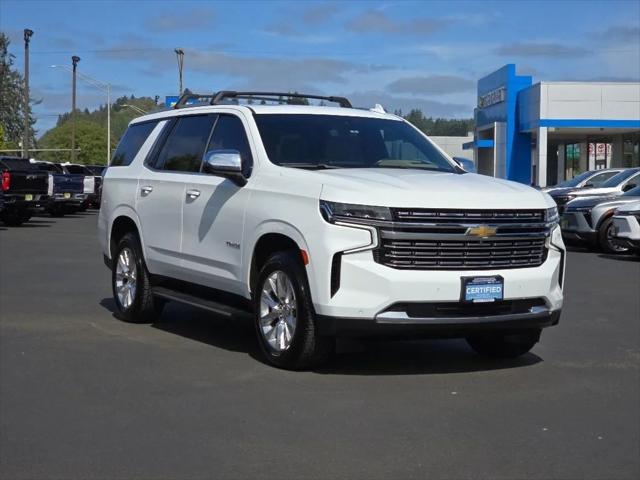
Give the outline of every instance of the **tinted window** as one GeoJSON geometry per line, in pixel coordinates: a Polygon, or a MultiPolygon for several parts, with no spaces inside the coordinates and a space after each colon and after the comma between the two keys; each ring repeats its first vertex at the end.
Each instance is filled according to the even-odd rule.
{"type": "Polygon", "coordinates": [[[304,168],[388,168],[419,169],[455,172],[455,167],[421,134],[405,122],[396,120],[360,117],[325,115],[310,115],[262,114],[255,117],[265,147],[270,160],[277,165],[304,168]]]}
{"type": "Polygon", "coordinates": [[[624,196],[640,196],[640,185],[639,185],[627,191],[622,195],[624,196]]]}
{"type": "Polygon", "coordinates": [[[215,127],[208,149],[208,150],[231,149],[239,151],[242,159],[243,170],[244,176],[249,178],[253,162],[250,147],[242,121],[237,117],[230,115],[220,115],[215,127]]]}
{"type": "Polygon", "coordinates": [[[614,172],[605,172],[598,174],[591,178],[589,180],[587,183],[592,185],[595,187],[599,187],[606,181],[618,173],[620,172],[618,172],[612,171],[614,172]]]}
{"type": "Polygon", "coordinates": [[[43,163],[37,163],[36,166],[39,170],[46,171],[54,173],[64,173],[61,167],[57,165],[53,164],[43,163]]]}
{"type": "Polygon", "coordinates": [[[85,167],[80,165],[65,165],[66,168],[69,174],[74,174],[93,175],[93,173],[85,167]]]}
{"type": "Polygon", "coordinates": [[[616,187],[622,183],[627,179],[638,172],[638,169],[627,169],[615,175],[601,185],[604,188],[616,187]]]}
{"type": "Polygon", "coordinates": [[[158,155],[158,159],[155,163],[156,168],[174,171],[195,172],[199,171],[205,148],[216,116],[206,115],[199,115],[197,116],[188,116],[179,118],[173,129],[167,138],[158,155]]]}
{"type": "Polygon", "coordinates": [[[153,121],[155,122],[147,122],[133,125],[129,127],[121,139],[113,155],[110,166],[127,166],[132,162],[139,150],[157,124],[159,122],[153,121]]]}

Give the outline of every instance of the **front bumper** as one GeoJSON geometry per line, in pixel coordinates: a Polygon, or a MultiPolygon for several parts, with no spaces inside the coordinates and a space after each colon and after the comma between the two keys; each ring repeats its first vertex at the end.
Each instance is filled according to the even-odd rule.
{"type": "Polygon", "coordinates": [[[328,336],[347,337],[379,336],[404,338],[408,337],[441,338],[456,338],[468,336],[483,331],[497,330],[508,333],[531,329],[537,329],[557,325],[561,314],[561,309],[549,310],[546,306],[524,313],[520,313],[497,315],[474,315],[455,317],[409,317],[405,312],[394,315],[381,314],[372,319],[330,317],[321,315],[317,317],[317,322],[319,334],[328,336]]]}
{"type": "Polygon", "coordinates": [[[590,221],[589,212],[585,211],[565,211],[562,216],[560,221],[560,225],[562,229],[562,234],[563,238],[574,241],[591,243],[597,240],[597,231],[592,228],[590,221]]]}
{"type": "Polygon", "coordinates": [[[613,217],[614,233],[614,241],[620,245],[636,250],[640,249],[640,223],[637,217],[633,215],[617,215],[613,217]]]}
{"type": "MultiPolygon", "coordinates": [[[[435,329],[440,321],[448,327],[460,321],[455,318],[446,318],[438,312],[431,319],[427,316],[417,322],[415,317],[403,322],[401,318],[393,318],[383,313],[400,304],[448,303],[454,305],[460,304],[462,289],[461,277],[487,276],[500,275],[504,282],[504,300],[540,299],[547,312],[506,312],[506,314],[517,313],[534,313],[535,317],[551,317],[553,312],[561,310],[563,299],[562,287],[566,255],[559,228],[556,228],[547,240],[547,257],[542,265],[535,267],[486,270],[417,270],[397,269],[375,262],[372,250],[357,251],[342,254],[339,266],[339,286],[332,295],[328,287],[336,266],[328,265],[321,276],[316,269],[309,278],[327,278],[325,289],[316,282],[310,283],[315,312],[329,324],[336,323],[343,325],[362,322],[366,325],[382,325],[401,328],[423,324],[420,328],[435,329]],[[387,325],[391,319],[393,324],[387,325]]],[[[524,321],[520,316],[501,319],[489,314],[487,318],[480,318],[472,322],[477,324],[507,321],[524,321]]],[[[360,229],[361,240],[370,239],[369,233],[360,229]]],[[[345,228],[346,232],[358,233],[357,229],[345,228]]],[[[334,254],[327,254],[326,258],[332,259],[334,254]]],[[[329,326],[328,331],[340,329],[329,326]]],[[[547,318],[541,322],[552,324],[547,318]]],[[[358,246],[354,238],[353,245],[358,246]]]]}

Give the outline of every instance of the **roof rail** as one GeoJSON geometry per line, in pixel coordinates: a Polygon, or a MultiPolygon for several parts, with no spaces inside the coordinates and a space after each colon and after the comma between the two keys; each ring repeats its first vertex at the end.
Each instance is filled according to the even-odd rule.
{"type": "Polygon", "coordinates": [[[346,97],[332,96],[327,96],[308,94],[277,92],[225,91],[216,92],[211,104],[219,104],[225,99],[247,99],[271,101],[282,99],[283,100],[294,98],[325,100],[333,103],[337,103],[343,108],[353,108],[351,103],[346,97]]]}
{"type": "Polygon", "coordinates": [[[325,96],[309,94],[274,92],[231,91],[222,91],[212,94],[198,94],[185,90],[176,103],[173,108],[177,109],[193,105],[187,102],[195,100],[199,103],[213,105],[221,104],[227,99],[246,99],[272,101],[276,101],[280,100],[285,101],[292,98],[324,100],[338,104],[343,108],[353,108],[351,103],[346,97],[332,96],[325,96]]]}
{"type": "Polygon", "coordinates": [[[186,103],[191,100],[195,100],[199,103],[208,104],[213,104],[213,99],[216,94],[196,94],[187,89],[186,88],[184,92],[180,97],[176,103],[173,107],[175,109],[183,108],[184,107],[192,105],[186,103]]]}

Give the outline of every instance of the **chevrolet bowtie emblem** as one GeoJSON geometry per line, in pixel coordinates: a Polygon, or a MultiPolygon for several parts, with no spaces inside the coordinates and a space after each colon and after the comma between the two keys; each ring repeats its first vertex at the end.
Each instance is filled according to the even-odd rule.
{"type": "Polygon", "coordinates": [[[471,236],[482,237],[482,238],[489,237],[495,235],[497,231],[497,227],[491,227],[487,225],[480,225],[476,227],[471,227],[467,229],[465,235],[471,236]]]}

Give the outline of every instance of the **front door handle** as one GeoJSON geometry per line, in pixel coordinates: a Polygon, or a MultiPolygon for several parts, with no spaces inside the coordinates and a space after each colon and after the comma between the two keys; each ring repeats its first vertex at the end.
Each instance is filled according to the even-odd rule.
{"type": "Polygon", "coordinates": [[[146,195],[150,194],[153,190],[153,187],[151,186],[144,186],[142,187],[141,188],[141,193],[142,195],[146,195]]]}
{"type": "Polygon", "coordinates": [[[192,190],[187,190],[186,193],[187,197],[191,198],[189,199],[194,199],[200,196],[201,191],[194,189],[190,189],[192,190]]]}

